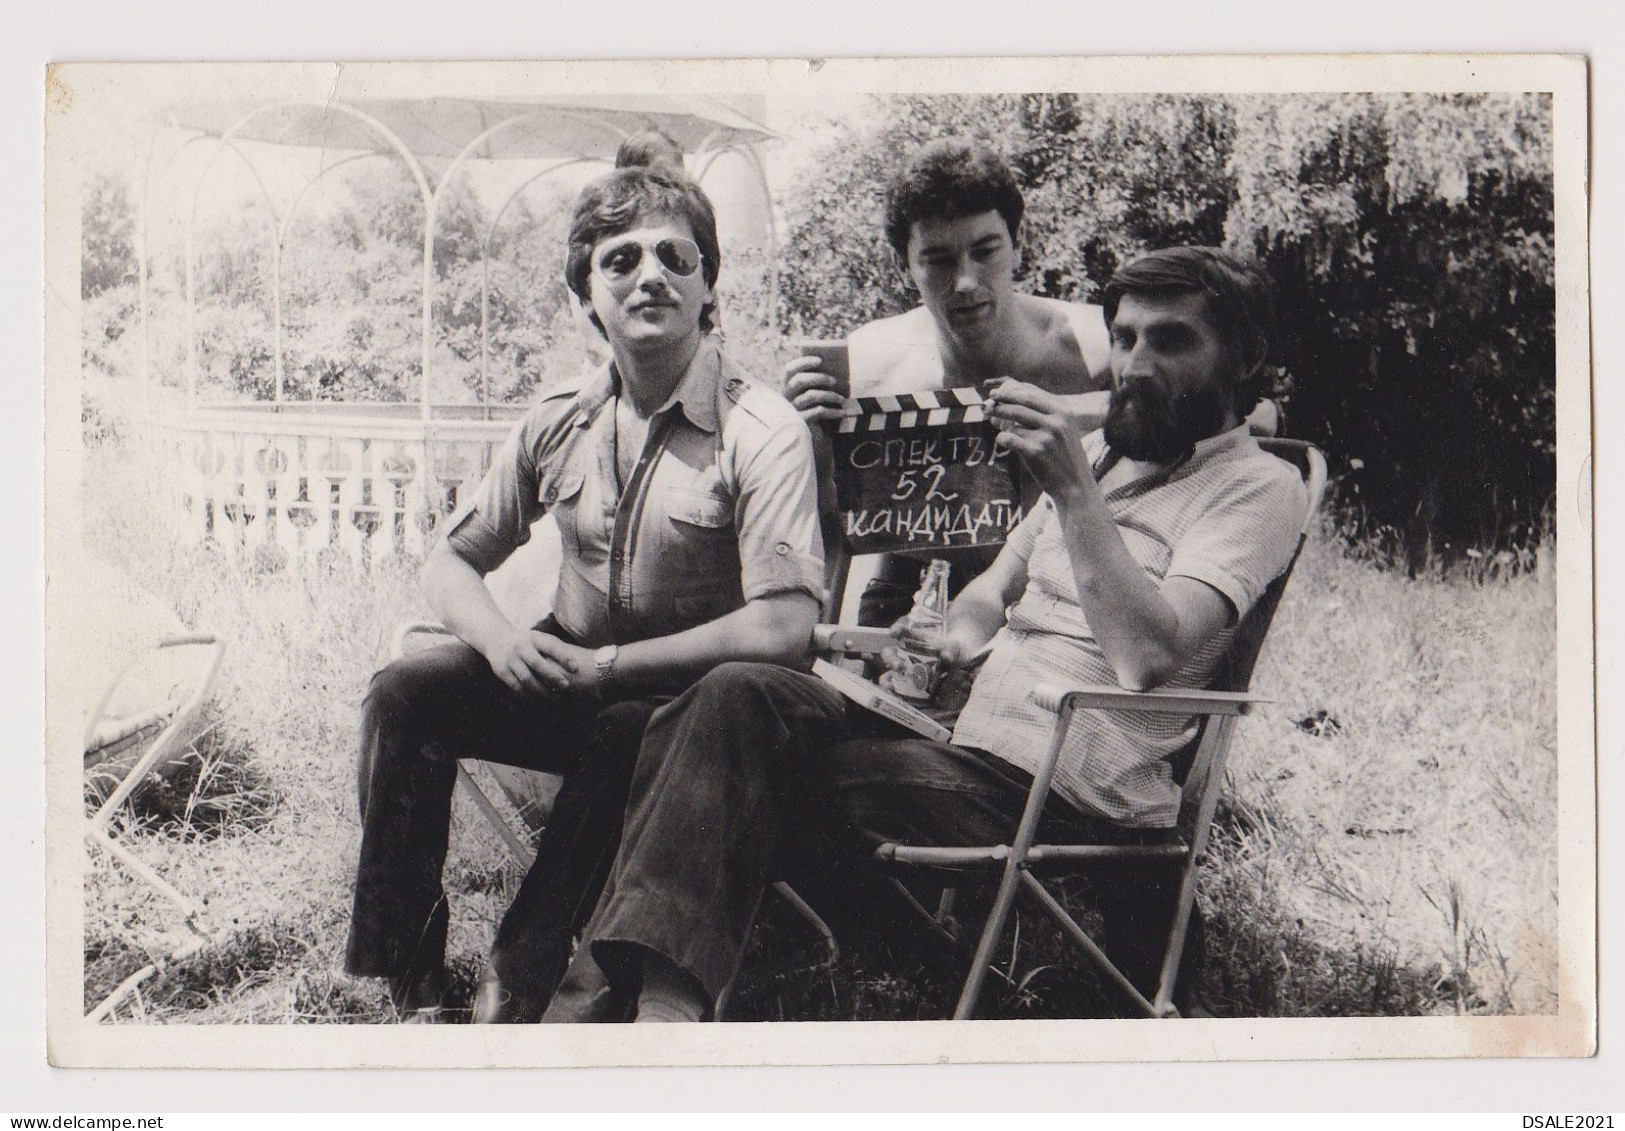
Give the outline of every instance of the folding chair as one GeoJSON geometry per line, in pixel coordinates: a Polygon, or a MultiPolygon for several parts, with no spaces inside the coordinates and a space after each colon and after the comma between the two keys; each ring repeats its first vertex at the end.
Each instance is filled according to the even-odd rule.
{"type": "Polygon", "coordinates": [[[92,709],[83,742],[85,771],[92,796],[101,799],[88,818],[84,834],[90,847],[104,852],[179,910],[192,937],[172,950],[161,962],[149,964],[126,979],[86,1015],[91,1022],[103,1020],[136,985],[169,964],[194,954],[212,940],[201,904],[176,888],[117,839],[111,827],[113,817],[157,771],[173,763],[198,736],[203,710],[210,700],[226,649],[226,641],[208,633],[168,637],[130,660],[92,709]],[[125,704],[138,672],[151,685],[154,672],[162,669],[165,686],[132,704],[125,704]],[[174,656],[194,650],[190,663],[168,664],[174,656]]]}
{"type": "MultiPolygon", "coordinates": [[[[1236,719],[1264,700],[1249,691],[1253,667],[1277,605],[1317,513],[1326,484],[1326,464],[1320,450],[1300,440],[1259,439],[1261,448],[1293,464],[1305,478],[1309,504],[1293,559],[1243,619],[1209,689],[1133,692],[1114,686],[1069,687],[1048,683],[1032,689],[1032,700],[1057,715],[1049,746],[1036,774],[1015,834],[1010,844],[981,847],[948,847],[884,844],[875,850],[874,860],[888,870],[929,870],[998,875],[998,888],[955,1010],[955,1019],[969,1019],[975,1008],[994,952],[1007,926],[1018,890],[1028,892],[1142,1013],[1151,1017],[1178,1016],[1173,998],[1191,919],[1199,873],[1223,779],[1224,764],[1236,719]],[[1181,835],[1176,843],[1148,845],[1051,845],[1034,843],[1057,762],[1074,713],[1080,710],[1124,710],[1202,717],[1182,785],[1181,835]],[[1097,864],[1134,860],[1162,860],[1180,869],[1175,916],[1165,946],[1158,987],[1150,999],[1137,990],[1034,873],[1036,867],[1051,875],[1086,871],[1097,864]]],[[[840,652],[843,642],[863,643],[839,625],[822,625],[815,640],[840,652]]],[[[945,907],[932,914],[910,896],[909,903],[945,935],[945,907]]]]}

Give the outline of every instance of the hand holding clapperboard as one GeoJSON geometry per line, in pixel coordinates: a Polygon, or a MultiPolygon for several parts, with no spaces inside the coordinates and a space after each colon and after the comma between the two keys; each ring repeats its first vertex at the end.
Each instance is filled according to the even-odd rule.
{"type": "Polygon", "coordinates": [[[987,421],[985,401],[975,388],[955,388],[845,400],[833,439],[834,477],[844,535],[853,554],[899,552],[925,555],[961,547],[1000,545],[1023,516],[1018,461],[995,441],[997,430],[987,421]]]}

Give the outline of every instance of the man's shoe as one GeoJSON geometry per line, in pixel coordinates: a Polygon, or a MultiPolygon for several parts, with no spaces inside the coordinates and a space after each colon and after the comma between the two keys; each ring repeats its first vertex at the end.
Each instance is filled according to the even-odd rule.
{"type": "Polygon", "coordinates": [[[399,1022],[403,1024],[434,1024],[441,1023],[447,975],[442,967],[431,971],[415,975],[408,975],[391,983],[390,996],[399,1022]]]}
{"type": "Polygon", "coordinates": [[[471,1022],[475,1024],[534,1024],[539,1022],[542,1014],[542,1003],[513,992],[505,987],[494,971],[487,970],[479,983],[473,1005],[471,1022]]]}

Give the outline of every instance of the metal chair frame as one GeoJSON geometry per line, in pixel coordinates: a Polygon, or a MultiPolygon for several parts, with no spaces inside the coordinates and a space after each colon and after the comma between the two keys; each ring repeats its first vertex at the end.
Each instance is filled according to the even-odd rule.
{"type": "MultiPolygon", "coordinates": [[[[943,847],[882,844],[873,859],[886,869],[997,873],[998,887],[955,1009],[954,1019],[969,1019],[974,1013],[995,950],[1009,921],[1018,892],[1030,894],[1138,1010],[1147,1017],[1179,1016],[1173,998],[1193,911],[1199,877],[1224,776],[1225,762],[1236,720],[1267,700],[1249,691],[1253,667],[1282,593],[1315,521],[1327,480],[1323,453],[1303,440],[1259,439],[1261,448],[1294,464],[1306,481],[1308,508],[1292,560],[1240,624],[1211,689],[1159,689],[1139,693],[1112,686],[1038,685],[1030,694],[1035,703],[1057,715],[1050,739],[1010,844],[981,847],[943,847]],[[1052,845],[1035,843],[1057,762],[1074,715],[1079,710],[1133,711],[1204,717],[1182,788],[1184,814],[1191,817],[1189,835],[1179,843],[1148,845],[1052,845]],[[1181,870],[1176,907],[1154,996],[1148,999],[1129,980],[1034,873],[1080,872],[1102,862],[1134,859],[1178,862],[1181,870]]],[[[903,887],[907,901],[941,935],[958,942],[949,925],[952,887],[936,913],[929,912],[903,887]]],[[[819,625],[814,645],[841,653],[842,625],[819,625]]],[[[845,580],[846,563],[833,567],[832,576],[845,580]]]]}
{"type": "Polygon", "coordinates": [[[214,940],[201,903],[179,890],[117,839],[111,828],[112,818],[134,793],[149,774],[195,737],[194,726],[211,697],[228,643],[216,635],[199,633],[167,638],[129,660],[93,708],[82,745],[87,753],[124,750],[150,738],[151,742],[85,824],[86,845],[105,853],[177,909],[192,936],[169,952],[161,961],[148,964],[124,980],[86,1015],[93,1024],[102,1020],[143,981],[172,963],[193,955],[214,940]],[[168,701],[131,718],[113,721],[106,710],[132,671],[153,651],[200,646],[211,650],[205,669],[188,696],[178,701],[168,701]]]}

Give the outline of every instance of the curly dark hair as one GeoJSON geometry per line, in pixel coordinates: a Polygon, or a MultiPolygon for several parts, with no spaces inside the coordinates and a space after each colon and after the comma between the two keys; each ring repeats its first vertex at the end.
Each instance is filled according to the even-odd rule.
{"type": "MultiPolygon", "coordinates": [[[[687,221],[702,255],[702,271],[707,285],[714,288],[720,269],[720,251],[714,209],[708,197],[698,185],[665,166],[619,168],[585,186],[577,198],[571,220],[565,269],[565,283],[587,308],[591,322],[603,333],[604,329],[596,314],[591,312],[590,274],[592,249],[605,238],[634,229],[645,217],[664,214],[687,221]]],[[[707,303],[701,311],[700,324],[705,333],[715,329],[716,303],[707,303]]]]}
{"type": "Polygon", "coordinates": [[[1024,199],[1012,171],[998,154],[981,143],[963,138],[942,138],[923,145],[893,178],[888,189],[884,226],[887,239],[900,258],[906,258],[912,225],[921,219],[955,219],[994,210],[1002,217],[1014,243],[1024,211],[1024,199]]]}

